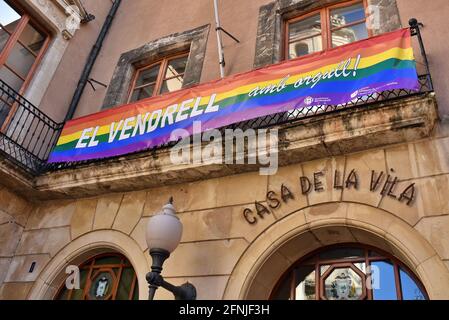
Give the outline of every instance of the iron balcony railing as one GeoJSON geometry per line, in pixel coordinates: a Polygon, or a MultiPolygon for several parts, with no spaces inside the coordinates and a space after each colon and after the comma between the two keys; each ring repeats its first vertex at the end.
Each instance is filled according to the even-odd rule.
{"type": "MultiPolygon", "coordinates": [[[[0,133],[0,153],[33,174],[39,174],[46,171],[62,169],[105,160],[103,159],[62,163],[64,164],[47,164],[46,161],[52,148],[56,143],[63,125],[55,122],[1,81],[0,86],[0,126],[1,124],[3,110],[9,110],[15,108],[15,114],[4,129],[0,133]]],[[[411,19],[410,23],[412,35],[416,41],[415,45],[419,48],[419,54],[416,58],[420,87],[418,91],[404,90],[390,90],[379,93],[375,93],[358,98],[348,103],[339,105],[329,105],[315,106],[266,116],[237,123],[220,129],[220,130],[233,129],[265,128],[286,123],[295,123],[304,119],[364,105],[378,103],[415,95],[422,95],[433,91],[433,85],[426,53],[420,31],[420,25],[415,19],[411,19]]],[[[177,142],[173,142],[151,149],[159,149],[173,146],[177,142]]],[[[139,153],[150,150],[143,150],[139,153]]]]}
{"type": "Polygon", "coordinates": [[[35,175],[43,172],[48,168],[47,163],[48,157],[58,138],[63,125],[54,121],[31,103],[15,91],[2,80],[0,78],[0,153],[27,171],[35,175]]]}

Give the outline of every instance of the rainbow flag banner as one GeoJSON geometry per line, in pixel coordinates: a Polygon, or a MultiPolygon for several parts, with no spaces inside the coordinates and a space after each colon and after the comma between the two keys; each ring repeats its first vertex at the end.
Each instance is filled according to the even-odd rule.
{"type": "Polygon", "coordinates": [[[176,129],[184,129],[192,133],[194,121],[200,121],[202,130],[204,131],[263,116],[316,105],[335,105],[347,103],[362,96],[387,90],[398,89],[418,90],[419,85],[411,42],[410,30],[407,28],[343,46],[331,50],[284,62],[182,90],[150,98],[69,121],[65,125],[59,139],[48,160],[52,163],[77,161],[112,157],[140,151],[164,144],[180,137],[171,137],[171,133],[176,129]]]}

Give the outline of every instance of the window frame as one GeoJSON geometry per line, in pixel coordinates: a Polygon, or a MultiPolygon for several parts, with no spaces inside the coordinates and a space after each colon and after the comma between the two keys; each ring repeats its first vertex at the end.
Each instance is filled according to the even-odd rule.
{"type": "MultiPolygon", "coordinates": [[[[149,98],[169,93],[169,92],[164,93],[160,93],[164,81],[179,77],[179,75],[171,77],[165,78],[165,76],[169,62],[182,57],[186,57],[188,63],[189,51],[184,51],[182,52],[166,56],[156,61],[146,65],[140,67],[135,69],[134,74],[132,78],[131,84],[129,87],[128,94],[127,103],[133,103],[141,100],[131,101],[134,90],[146,87],[152,84],[156,85],[154,86],[153,94],[149,98]],[[160,65],[157,77],[155,82],[150,83],[136,87],[136,83],[139,76],[143,71],[153,68],[158,65],[160,65]]],[[[185,69],[182,74],[182,78],[184,79],[185,73],[185,69]]]]}
{"type": "MultiPolygon", "coordinates": [[[[406,272],[411,279],[412,279],[426,299],[429,300],[429,296],[422,282],[411,269],[398,259],[391,254],[377,247],[372,246],[359,243],[343,243],[321,247],[300,258],[287,269],[278,280],[270,293],[269,300],[274,300],[277,292],[284,282],[290,278],[290,298],[295,295],[294,290],[296,268],[303,266],[314,266],[315,278],[315,300],[326,300],[324,296],[324,279],[331,273],[333,269],[341,267],[346,267],[350,264],[363,262],[367,266],[376,261],[387,261],[391,263],[393,267],[395,279],[396,296],[398,301],[403,299],[400,277],[400,269],[406,272]],[[342,258],[330,259],[325,259],[317,258],[319,254],[325,252],[340,248],[356,248],[361,249],[365,252],[363,257],[341,259],[342,258]],[[320,267],[323,263],[332,265],[321,276],[320,267]],[[378,253],[380,255],[372,256],[368,255],[370,251],[378,253]]],[[[368,288],[364,288],[365,293],[362,300],[373,300],[373,290],[368,288]]],[[[370,278],[367,274],[366,279],[370,278]]]]}
{"type": "MultiPolygon", "coordinates": [[[[15,10],[21,16],[15,28],[10,32],[4,28],[1,29],[10,35],[9,37],[0,53],[0,68],[4,67],[7,69],[24,82],[21,87],[17,92],[21,95],[23,95],[30,83],[49,46],[52,37],[50,32],[40,23],[35,19],[32,16],[23,6],[15,3],[13,5],[10,1],[5,0],[6,4],[15,10]],[[30,69],[24,78],[10,67],[6,65],[6,63],[11,54],[14,47],[18,43],[21,45],[36,58],[35,59],[30,69]],[[38,53],[34,54],[30,48],[19,40],[27,25],[30,25],[45,37],[44,42],[38,53]]],[[[0,128],[0,132],[4,132],[11,120],[17,108],[16,104],[10,105],[10,108],[8,114],[0,128]]]]}
{"type": "MultiPolygon", "coordinates": [[[[289,57],[289,46],[290,42],[289,33],[289,24],[304,20],[318,14],[320,15],[321,23],[322,50],[298,57],[296,58],[300,58],[308,56],[333,49],[332,44],[332,32],[343,28],[362,23],[363,21],[367,22],[368,17],[366,15],[368,4],[367,0],[350,0],[327,6],[322,6],[318,8],[300,15],[285,19],[283,25],[283,35],[281,59],[284,60],[291,60],[289,57]],[[330,25],[330,14],[331,10],[352,6],[357,4],[363,4],[365,11],[365,16],[364,20],[360,20],[353,22],[341,27],[334,28],[332,29],[330,25]]],[[[366,26],[368,37],[372,37],[373,33],[372,29],[366,26]]],[[[316,35],[308,37],[301,38],[293,42],[295,42],[311,38],[316,36],[316,35]]]]}
{"type": "MultiPolygon", "coordinates": [[[[119,270],[110,293],[105,300],[115,300],[117,295],[124,268],[131,268],[134,272],[133,278],[131,284],[130,291],[128,295],[128,300],[133,300],[136,289],[138,294],[138,281],[137,274],[133,266],[127,257],[122,254],[114,252],[109,253],[104,253],[95,255],[86,260],[78,266],[79,270],[84,269],[88,270],[85,282],[83,288],[78,290],[83,290],[82,295],[82,300],[89,300],[89,291],[92,286],[92,276],[95,276],[95,273],[106,271],[110,271],[115,268],[119,268],[119,270]],[[97,264],[96,261],[105,257],[115,257],[120,259],[120,263],[106,264],[97,264]]],[[[54,296],[52,300],[60,300],[61,296],[65,289],[65,282],[63,282],[54,296]]],[[[74,289],[67,289],[67,301],[70,301],[72,297],[74,289]]]]}

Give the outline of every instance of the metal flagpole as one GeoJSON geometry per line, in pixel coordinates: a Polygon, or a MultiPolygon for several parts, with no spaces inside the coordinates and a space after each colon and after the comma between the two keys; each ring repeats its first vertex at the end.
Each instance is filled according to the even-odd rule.
{"type": "Polygon", "coordinates": [[[225,64],[223,48],[221,33],[221,28],[219,19],[218,8],[218,0],[214,0],[214,10],[215,14],[216,32],[217,36],[218,52],[219,56],[220,74],[221,78],[224,78],[224,68],[225,64]]]}

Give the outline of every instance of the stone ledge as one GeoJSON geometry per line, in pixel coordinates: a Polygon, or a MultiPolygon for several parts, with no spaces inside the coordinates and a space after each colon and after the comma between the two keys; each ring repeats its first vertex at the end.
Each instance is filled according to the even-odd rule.
{"type": "Polygon", "coordinates": [[[422,96],[416,96],[339,111],[335,113],[314,117],[299,123],[304,125],[293,124],[279,129],[280,134],[280,145],[284,144],[286,148],[280,149],[279,164],[284,165],[357,152],[373,148],[422,139],[430,136],[436,124],[438,118],[437,103],[433,93],[422,96]]]}
{"type": "MultiPolygon", "coordinates": [[[[422,139],[430,136],[437,120],[437,105],[434,93],[415,96],[340,111],[294,122],[286,125],[279,126],[279,165],[283,166],[306,161],[351,153],[378,147],[422,139]]],[[[77,198],[115,192],[124,192],[219,177],[258,170],[256,165],[197,164],[175,165],[171,163],[169,149],[160,149],[155,151],[142,153],[49,173],[35,178],[32,183],[26,180],[26,176],[17,173],[11,165],[7,168],[0,163],[0,172],[3,176],[10,170],[10,179],[17,180],[14,190],[32,199],[77,198]]]]}
{"type": "Polygon", "coordinates": [[[33,193],[36,197],[37,192],[34,188],[33,182],[35,177],[24,170],[23,169],[6,158],[0,153],[0,187],[3,186],[7,187],[7,189],[13,192],[17,193],[21,195],[26,195],[28,200],[29,193],[33,193]]]}

